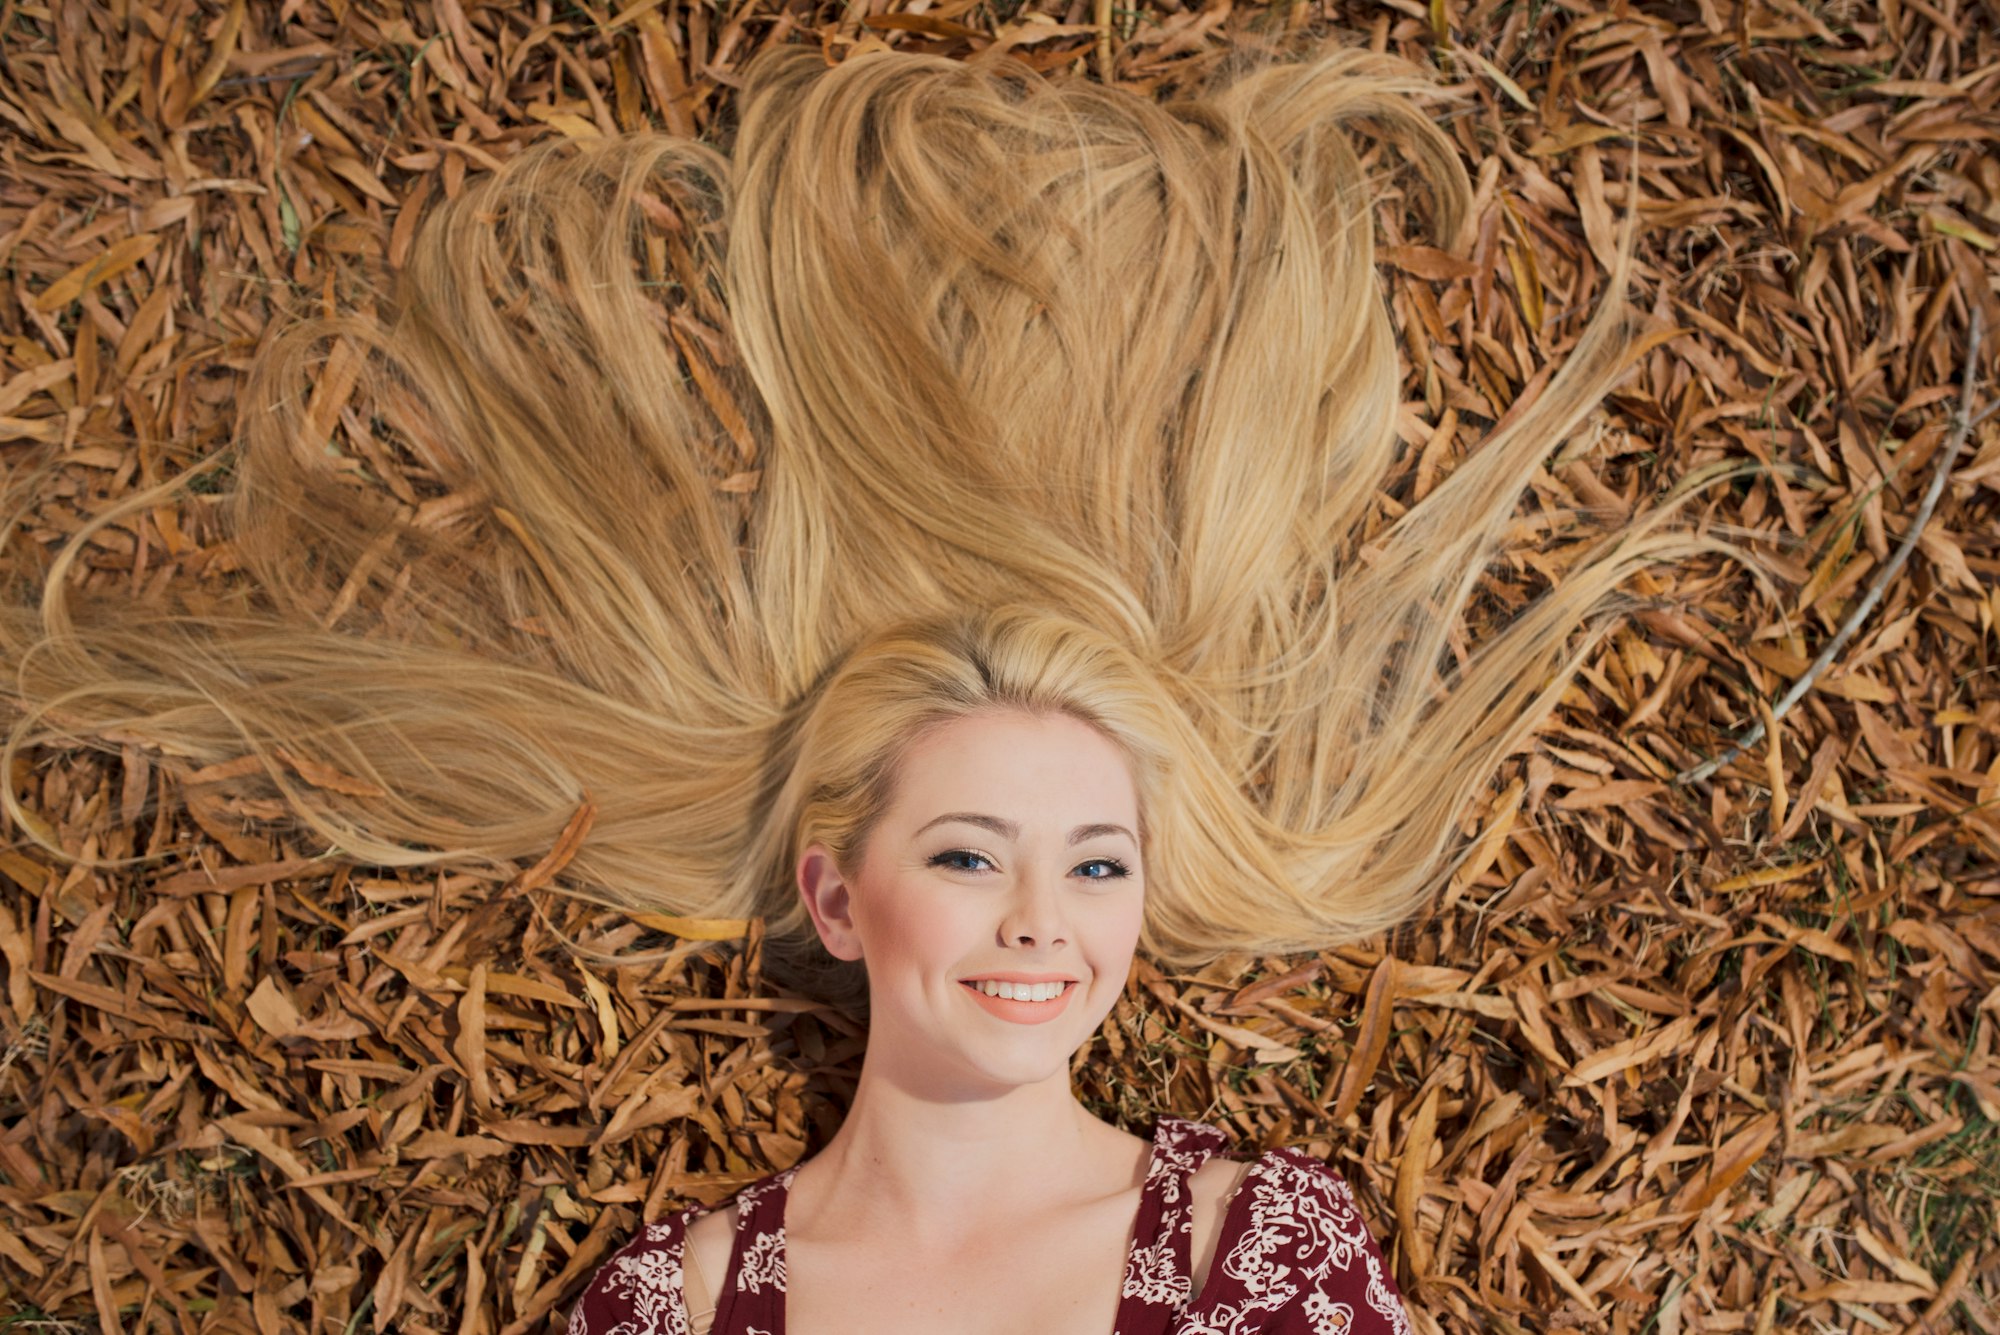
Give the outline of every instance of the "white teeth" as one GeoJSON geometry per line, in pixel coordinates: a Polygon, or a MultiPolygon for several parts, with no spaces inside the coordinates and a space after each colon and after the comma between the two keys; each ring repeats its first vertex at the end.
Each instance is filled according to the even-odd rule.
{"type": "Polygon", "coordinates": [[[1062,993],[1066,985],[1061,982],[1038,983],[1034,984],[1005,982],[993,980],[982,980],[971,984],[987,995],[1005,999],[1040,1002],[1054,999],[1062,993]]]}

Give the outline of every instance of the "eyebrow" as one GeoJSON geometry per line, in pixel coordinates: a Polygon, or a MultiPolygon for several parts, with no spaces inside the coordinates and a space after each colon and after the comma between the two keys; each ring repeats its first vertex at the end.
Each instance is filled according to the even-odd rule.
{"type": "MultiPolygon", "coordinates": [[[[919,835],[939,824],[956,821],[983,827],[1011,839],[1019,839],[1020,827],[1016,822],[995,816],[965,812],[951,812],[938,816],[918,829],[914,834],[919,835]]],[[[1121,834],[1137,843],[1136,837],[1125,827],[1114,824],[1092,823],[1077,826],[1070,832],[1066,843],[1073,844],[1094,836],[1110,834],[1121,834]]]]}

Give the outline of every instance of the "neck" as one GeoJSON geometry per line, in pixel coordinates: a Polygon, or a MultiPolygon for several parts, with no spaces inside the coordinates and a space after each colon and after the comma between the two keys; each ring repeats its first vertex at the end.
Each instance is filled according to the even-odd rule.
{"type": "Polygon", "coordinates": [[[1143,1160],[1131,1160],[1132,1138],[1094,1117],[1073,1097],[1066,1068],[1035,1083],[987,1084],[898,1067],[893,1044],[871,1042],[851,1109],[832,1141],[802,1169],[788,1213],[788,1231],[808,1232],[822,1203],[836,1202],[842,1223],[865,1222],[871,1236],[900,1235],[932,1239],[963,1232],[975,1217],[986,1225],[1033,1220],[1059,1204],[1123,1189],[1143,1178],[1143,1160]]]}

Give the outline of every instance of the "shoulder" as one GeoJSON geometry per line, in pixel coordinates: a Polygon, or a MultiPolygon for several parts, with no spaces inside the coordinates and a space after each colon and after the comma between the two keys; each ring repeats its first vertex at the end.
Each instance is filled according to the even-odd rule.
{"type": "Polygon", "coordinates": [[[709,1207],[693,1206],[646,1225],[600,1265],[574,1301],[565,1335],[640,1335],[685,1329],[685,1306],[682,1290],[682,1252],[691,1227],[712,1216],[709,1207]]]}
{"type": "Polygon", "coordinates": [[[1242,1188],[1247,1206],[1239,1232],[1219,1241],[1226,1250],[1230,1292],[1221,1296],[1268,1311],[1275,1306],[1311,1323],[1303,1328],[1352,1330],[1359,1335],[1407,1335],[1411,1324],[1378,1242],[1365,1222],[1348,1183],[1330,1165],[1305,1151],[1283,1146],[1264,1153],[1248,1166],[1242,1188]]]}

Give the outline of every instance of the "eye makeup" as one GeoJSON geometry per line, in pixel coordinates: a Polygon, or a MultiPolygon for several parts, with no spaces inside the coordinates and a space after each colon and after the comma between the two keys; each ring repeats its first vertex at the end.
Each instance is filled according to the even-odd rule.
{"type": "MultiPolygon", "coordinates": [[[[951,865],[951,860],[957,858],[976,858],[990,863],[991,859],[984,854],[970,849],[954,849],[941,852],[928,859],[925,865],[955,870],[971,871],[976,869],[951,865]]],[[[1105,876],[1094,876],[1083,878],[1089,880],[1114,880],[1128,878],[1131,874],[1130,868],[1121,860],[1111,857],[1088,858],[1076,865],[1083,866],[1102,864],[1112,868],[1112,873],[1105,876]]]]}

